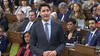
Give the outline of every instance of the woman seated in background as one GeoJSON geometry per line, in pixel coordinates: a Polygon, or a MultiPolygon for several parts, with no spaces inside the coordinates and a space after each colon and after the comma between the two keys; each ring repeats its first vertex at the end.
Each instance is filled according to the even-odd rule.
{"type": "Polygon", "coordinates": [[[69,17],[69,18],[73,18],[77,20],[78,19],[84,20],[84,22],[86,18],[84,14],[83,15],[83,10],[81,4],[79,2],[75,2],[77,3],[74,3],[74,7],[72,13],[69,17]]]}
{"type": "Polygon", "coordinates": [[[23,24],[24,20],[24,12],[22,11],[18,11],[17,16],[16,14],[17,20],[17,22],[15,22],[12,24],[11,25],[8,31],[14,31],[18,32],[23,24]]]}
{"type": "Polygon", "coordinates": [[[3,0],[1,6],[2,10],[3,8],[4,14],[14,14],[15,12],[15,10],[13,4],[12,5],[11,0],[3,0]]]}
{"type": "Polygon", "coordinates": [[[27,17],[28,19],[29,13],[29,11],[33,9],[29,6],[27,6],[27,0],[21,0],[21,6],[19,6],[15,13],[15,15],[16,15],[18,11],[23,11],[26,19],[27,17]]]}
{"type": "Polygon", "coordinates": [[[76,24],[76,20],[71,18],[69,18],[69,20],[68,18],[66,22],[67,24],[67,29],[68,29],[64,34],[66,42],[67,43],[73,43],[78,42],[76,43],[81,43],[82,36],[81,35],[78,31],[75,30],[76,25],[75,27],[76,24]]]}
{"type": "Polygon", "coordinates": [[[54,20],[57,20],[57,15],[55,6],[53,4],[49,4],[49,5],[51,9],[51,13],[50,17],[54,20]]]}
{"type": "Polygon", "coordinates": [[[22,42],[20,44],[20,48],[18,52],[15,56],[31,56],[32,52],[29,50],[29,45],[30,33],[29,31],[25,32],[23,35],[22,42]]]}

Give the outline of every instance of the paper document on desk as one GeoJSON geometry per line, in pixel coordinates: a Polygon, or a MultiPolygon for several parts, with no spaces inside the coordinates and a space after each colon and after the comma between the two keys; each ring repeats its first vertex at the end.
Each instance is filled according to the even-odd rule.
{"type": "Polygon", "coordinates": [[[85,25],[84,24],[84,20],[77,20],[78,24],[78,28],[79,27],[82,29],[84,29],[85,25]]]}

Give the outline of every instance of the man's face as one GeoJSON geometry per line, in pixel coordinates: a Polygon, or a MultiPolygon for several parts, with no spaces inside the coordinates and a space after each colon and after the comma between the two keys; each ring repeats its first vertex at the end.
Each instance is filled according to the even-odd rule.
{"type": "Polygon", "coordinates": [[[36,14],[35,16],[34,12],[30,12],[29,15],[29,19],[30,21],[34,21],[36,18],[36,14]]]}
{"type": "Polygon", "coordinates": [[[50,19],[50,15],[51,13],[50,9],[46,6],[45,6],[41,8],[40,12],[39,12],[42,18],[42,20],[47,21],[50,19]]]}
{"type": "Polygon", "coordinates": [[[66,9],[64,8],[60,8],[60,12],[63,14],[67,13],[66,12],[66,9]]]}
{"type": "Polygon", "coordinates": [[[38,11],[39,7],[39,5],[36,1],[36,3],[34,3],[34,9],[35,7],[38,11]]]}
{"type": "Polygon", "coordinates": [[[89,27],[91,31],[94,31],[96,29],[97,25],[97,22],[96,24],[94,20],[89,20],[89,27]]]}
{"type": "Polygon", "coordinates": [[[24,14],[23,13],[19,11],[17,14],[17,20],[20,21],[24,20],[24,14]]]}
{"type": "Polygon", "coordinates": [[[100,5],[98,5],[97,8],[98,15],[100,15],[100,5]]]}
{"type": "Polygon", "coordinates": [[[3,32],[1,28],[0,29],[0,38],[3,34],[3,32]]]}
{"type": "Polygon", "coordinates": [[[98,15],[97,8],[98,7],[94,7],[93,10],[93,15],[96,16],[98,15]]]}

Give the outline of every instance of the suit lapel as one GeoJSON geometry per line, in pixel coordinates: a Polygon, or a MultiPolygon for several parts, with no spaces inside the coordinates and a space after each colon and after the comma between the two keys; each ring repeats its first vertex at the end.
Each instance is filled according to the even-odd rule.
{"type": "Polygon", "coordinates": [[[51,43],[53,32],[54,34],[54,28],[53,27],[54,25],[51,19],[51,30],[50,41],[51,43]]]}
{"type": "Polygon", "coordinates": [[[91,43],[96,37],[97,31],[98,31],[97,29],[93,36],[90,43],[91,45],[91,43]]]}

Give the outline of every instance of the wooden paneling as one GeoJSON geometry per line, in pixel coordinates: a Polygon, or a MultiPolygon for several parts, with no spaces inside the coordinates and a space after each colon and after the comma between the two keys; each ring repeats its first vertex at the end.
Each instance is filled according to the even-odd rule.
{"type": "Polygon", "coordinates": [[[7,14],[5,16],[8,21],[9,24],[13,24],[12,23],[17,21],[16,16],[15,15],[7,14]]]}

